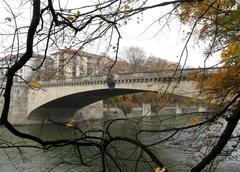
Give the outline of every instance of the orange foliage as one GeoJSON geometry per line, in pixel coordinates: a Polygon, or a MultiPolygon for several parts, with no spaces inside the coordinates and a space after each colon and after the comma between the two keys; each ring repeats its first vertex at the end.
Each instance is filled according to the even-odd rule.
{"type": "Polygon", "coordinates": [[[222,68],[220,69],[215,73],[209,76],[207,76],[203,73],[192,74],[191,78],[197,81],[197,88],[201,89],[204,94],[206,98],[209,102],[213,101],[218,104],[219,103],[221,103],[221,100],[230,98],[240,91],[240,73],[238,72],[240,68],[236,69],[235,67],[231,68],[222,68]]]}
{"type": "Polygon", "coordinates": [[[206,0],[195,3],[186,3],[180,6],[180,10],[178,12],[179,17],[182,23],[187,24],[192,24],[196,22],[197,26],[194,33],[199,39],[206,41],[212,41],[207,48],[207,54],[216,51],[216,52],[221,51],[222,67],[215,73],[211,75],[206,76],[204,72],[192,74],[191,78],[198,81],[197,86],[199,88],[205,93],[207,100],[221,103],[221,100],[228,100],[240,92],[240,39],[239,35],[240,15],[240,1],[236,0],[221,0],[217,1],[213,0],[206,0]]]}
{"type": "Polygon", "coordinates": [[[227,34],[228,31],[235,32],[234,30],[238,28],[239,26],[240,20],[239,16],[240,14],[239,7],[240,9],[239,2],[240,1],[234,0],[222,0],[218,1],[214,0],[206,0],[202,1],[189,3],[185,3],[181,4],[180,9],[179,11],[178,9],[178,15],[182,23],[187,24],[192,24],[196,21],[198,21],[198,26],[199,32],[197,32],[198,34],[198,38],[203,39],[209,38],[214,36],[216,32],[216,25],[218,25],[218,30],[219,34],[226,34],[227,36],[231,36],[227,34]]]}

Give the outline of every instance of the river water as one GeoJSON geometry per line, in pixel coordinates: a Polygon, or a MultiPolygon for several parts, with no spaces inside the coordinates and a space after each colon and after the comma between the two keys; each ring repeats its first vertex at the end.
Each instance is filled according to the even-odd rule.
{"type": "MultiPolygon", "coordinates": [[[[71,172],[80,171],[87,172],[101,171],[100,162],[93,158],[96,158],[96,150],[91,147],[83,147],[82,155],[91,166],[88,167],[80,166],[76,147],[72,146],[67,146],[46,150],[31,148],[10,148],[0,149],[0,172],[47,172],[45,171],[61,172],[66,171],[71,172]]],[[[208,151],[206,146],[204,144],[211,145],[211,141],[215,138],[211,135],[218,135],[218,132],[222,131],[224,125],[221,121],[213,127],[206,129],[202,128],[186,130],[178,133],[168,141],[157,144],[150,147],[169,170],[174,172],[189,171],[191,167],[198,162],[204,153],[208,151]]],[[[135,138],[137,131],[142,130],[164,129],[179,126],[185,126],[194,121],[201,120],[202,117],[196,116],[191,116],[177,117],[175,116],[153,117],[142,120],[143,119],[137,119],[121,120],[114,122],[109,129],[112,136],[125,136],[135,138]]],[[[79,137],[75,130],[53,124],[45,124],[43,125],[38,125],[18,126],[18,130],[41,137],[43,139],[52,140],[62,138],[72,138],[79,137]]],[[[222,153],[216,161],[220,161],[216,169],[210,171],[223,172],[240,172],[240,148],[239,146],[234,149],[232,156],[226,157],[226,152],[222,153]]],[[[135,149],[124,143],[117,142],[115,146],[118,153],[117,158],[124,162],[125,165],[124,170],[132,172],[131,167],[136,163],[128,159],[121,158],[121,153],[125,154],[131,150],[131,153],[127,153],[129,157],[136,158],[140,150],[135,149]]],[[[36,145],[36,144],[27,140],[19,139],[14,136],[1,126],[0,130],[1,146],[22,145],[36,145]]],[[[138,137],[144,144],[149,145],[167,137],[172,134],[171,132],[165,133],[156,133],[142,132],[138,137]]],[[[103,130],[107,123],[102,120],[96,121],[84,121],[77,124],[83,131],[87,131],[99,129],[103,130]]],[[[139,165],[138,171],[153,171],[153,169],[147,168],[144,163],[139,165]]],[[[237,141],[233,140],[225,148],[226,151],[231,150],[237,141]]],[[[94,132],[94,136],[99,136],[99,132],[94,132]]],[[[111,167],[109,171],[118,171],[111,167]]]]}

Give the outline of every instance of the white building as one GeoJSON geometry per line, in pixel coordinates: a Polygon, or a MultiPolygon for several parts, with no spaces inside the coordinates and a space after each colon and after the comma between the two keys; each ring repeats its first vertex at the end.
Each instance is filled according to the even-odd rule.
{"type": "Polygon", "coordinates": [[[108,65],[110,61],[109,57],[94,54],[82,51],[79,51],[71,49],[63,49],[65,50],[60,50],[52,54],[51,55],[54,60],[54,68],[59,70],[58,71],[58,78],[68,78],[79,77],[89,75],[93,75],[104,74],[107,70],[108,65]]]}
{"type": "MultiPolygon", "coordinates": [[[[16,73],[14,80],[17,81],[31,81],[44,80],[59,79],[79,77],[89,75],[101,75],[106,74],[110,65],[112,61],[111,59],[105,56],[99,55],[94,54],[82,51],[79,51],[71,49],[63,49],[65,50],[60,50],[56,52],[45,58],[44,55],[36,54],[34,53],[32,58],[16,73]],[[39,68],[40,64],[42,66],[39,68]],[[44,63],[42,64],[43,59],[44,63]]],[[[23,54],[17,55],[8,55],[0,59],[0,72],[1,78],[3,78],[8,68],[12,66],[15,62],[19,60],[23,54]]]]}

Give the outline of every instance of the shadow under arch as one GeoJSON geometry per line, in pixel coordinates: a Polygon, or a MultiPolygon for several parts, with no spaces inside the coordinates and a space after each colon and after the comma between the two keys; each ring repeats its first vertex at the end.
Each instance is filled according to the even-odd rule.
{"type": "Polygon", "coordinates": [[[152,91],[147,90],[129,89],[120,89],[116,88],[114,89],[102,89],[83,92],[73,94],[58,98],[43,105],[37,108],[31,112],[28,116],[29,119],[49,119],[60,122],[64,122],[70,119],[76,111],[86,106],[98,101],[115,96],[128,94],[144,92],[154,92],[152,91]]]}

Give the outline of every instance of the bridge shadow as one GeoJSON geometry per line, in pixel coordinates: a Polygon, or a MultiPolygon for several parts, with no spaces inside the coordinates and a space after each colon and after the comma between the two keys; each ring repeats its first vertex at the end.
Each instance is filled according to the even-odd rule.
{"type": "Polygon", "coordinates": [[[61,122],[67,121],[67,120],[71,119],[75,112],[80,109],[86,106],[101,100],[109,98],[115,96],[129,94],[143,92],[154,92],[152,91],[145,90],[127,89],[120,89],[117,88],[113,89],[102,89],[83,92],[78,93],[69,95],[56,99],[41,106],[31,112],[28,116],[29,119],[49,119],[61,122]]]}

